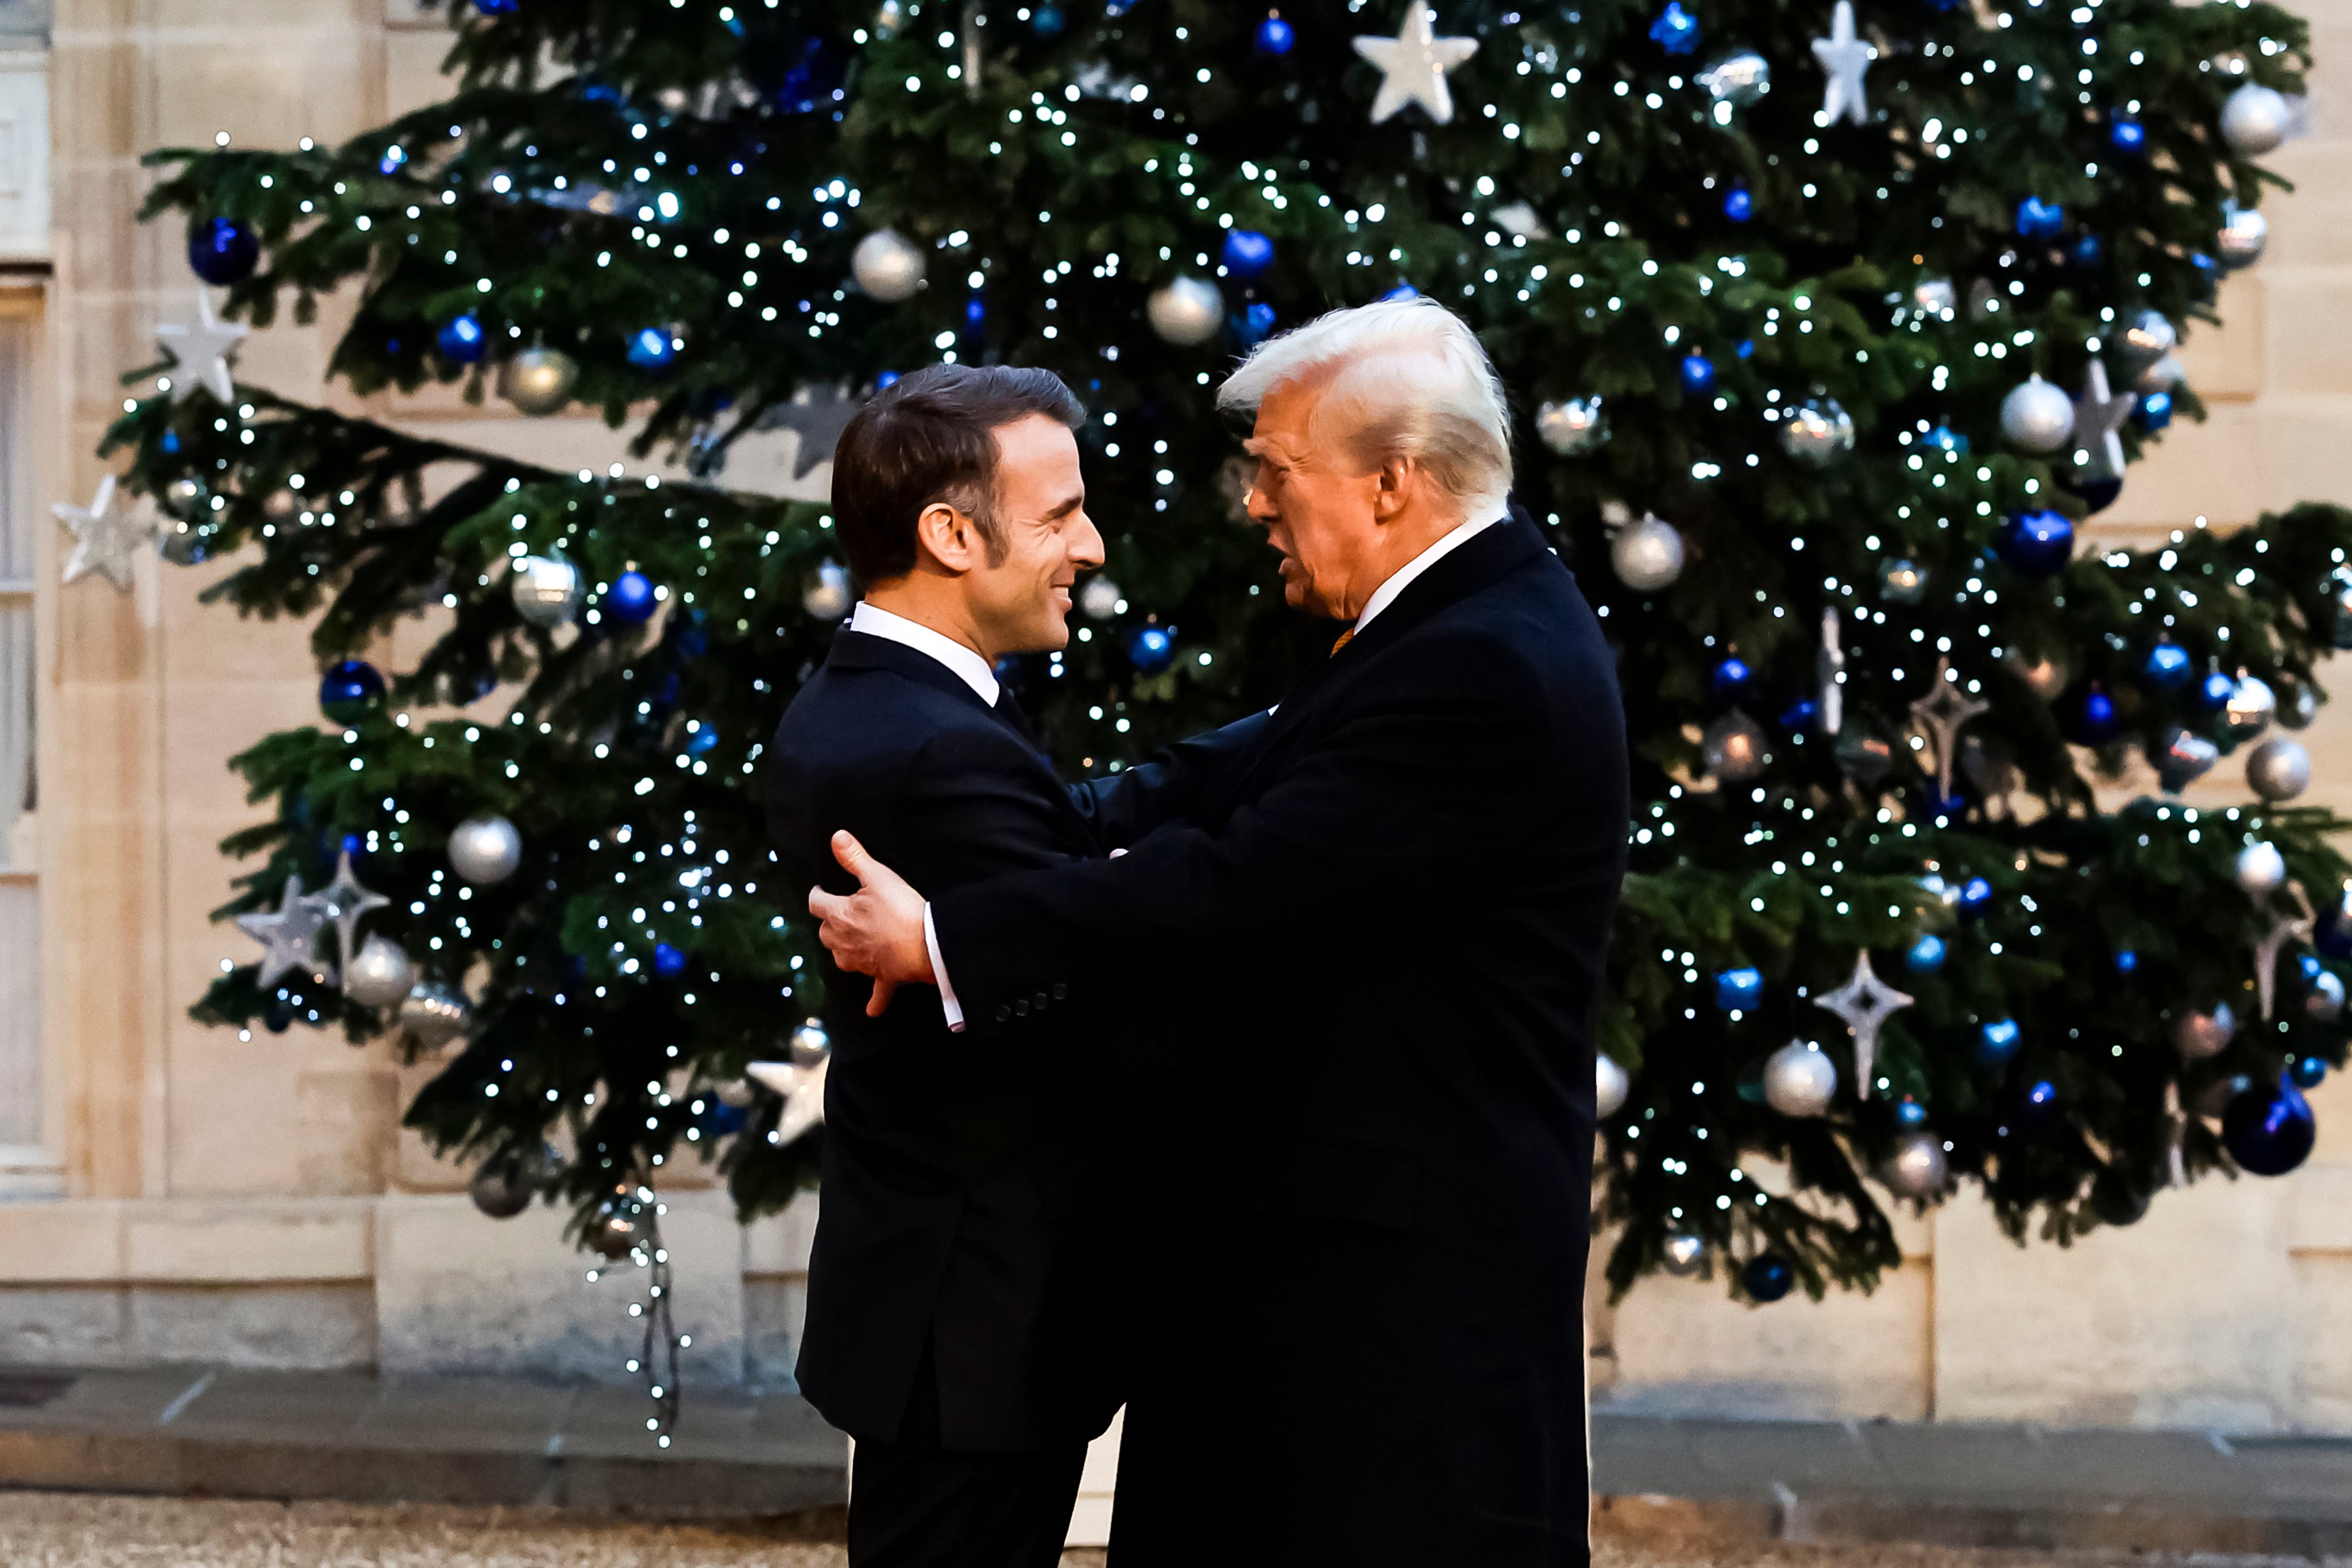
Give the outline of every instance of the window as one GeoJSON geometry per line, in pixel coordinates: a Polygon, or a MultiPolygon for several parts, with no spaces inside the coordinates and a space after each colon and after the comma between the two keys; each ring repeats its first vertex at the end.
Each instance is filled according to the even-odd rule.
{"type": "Polygon", "coordinates": [[[39,510],[33,502],[33,461],[37,447],[31,395],[38,320],[29,310],[0,306],[0,1195],[53,1185],[54,1158],[44,1147],[39,985],[38,868],[35,853],[35,563],[39,510]]]}

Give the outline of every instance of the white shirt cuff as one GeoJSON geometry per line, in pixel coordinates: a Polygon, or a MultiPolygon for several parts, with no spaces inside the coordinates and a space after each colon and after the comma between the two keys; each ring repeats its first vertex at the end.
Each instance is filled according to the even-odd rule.
{"type": "Polygon", "coordinates": [[[964,1016],[947,975],[940,952],[930,904],[926,901],[923,913],[923,928],[928,955],[934,973],[947,1026],[952,1032],[962,1032],[965,1027],[964,1016]]]}

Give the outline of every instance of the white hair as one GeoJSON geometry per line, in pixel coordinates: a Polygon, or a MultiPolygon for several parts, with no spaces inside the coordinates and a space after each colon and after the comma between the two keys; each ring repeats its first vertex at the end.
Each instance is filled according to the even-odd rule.
{"type": "Polygon", "coordinates": [[[1257,347],[1219,390],[1216,404],[1223,412],[1253,414],[1270,393],[1286,384],[1320,379],[1324,389],[1310,416],[1309,430],[1318,443],[1335,440],[1367,468],[1401,456],[1415,460],[1441,491],[1461,506],[1465,520],[1500,514],[1512,481],[1509,417],[1500,380],[1470,327],[1433,300],[1415,297],[1335,310],[1257,347]]]}

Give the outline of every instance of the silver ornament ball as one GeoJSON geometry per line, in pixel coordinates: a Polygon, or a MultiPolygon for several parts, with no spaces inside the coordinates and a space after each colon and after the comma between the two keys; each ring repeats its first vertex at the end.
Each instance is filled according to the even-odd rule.
{"type": "Polygon", "coordinates": [[[2258,84],[2248,83],[2235,89],[2224,102],[2221,116],[2221,130],[2231,151],[2242,157],[2257,156],[2277,148],[2287,137],[2294,121],[2293,107],[2284,94],[2258,84]]]}
{"type": "Polygon", "coordinates": [[[488,1216],[499,1219],[512,1218],[528,1209],[557,1163],[552,1149],[543,1144],[538,1148],[512,1151],[486,1159],[469,1184],[468,1194],[476,1207],[488,1216]]]}
{"type": "Polygon", "coordinates": [[[2063,691],[2070,679],[2070,670],[2063,661],[2045,656],[2030,655],[2013,648],[2006,658],[2011,670],[2036,698],[2044,701],[2053,700],[2063,691]]]}
{"type": "Polygon", "coordinates": [[[1834,1062],[1816,1046],[1803,1041],[1792,1041],[1769,1056],[1763,1069],[1763,1091],[1768,1104],[1780,1114],[1793,1118],[1813,1118],[1825,1114],[1833,1099],[1839,1079],[1834,1062]]]}
{"type": "Polygon", "coordinates": [[[1596,1119],[1605,1120],[1622,1109],[1630,1094],[1630,1079],[1624,1068],[1605,1052],[1596,1053],[1596,1119]]]}
{"type": "Polygon", "coordinates": [[[1780,435],[1781,445],[1790,455],[1815,468],[1825,467],[1853,448],[1856,437],[1853,418],[1833,400],[1809,401],[1790,413],[1781,423],[1780,435]]]}
{"type": "Polygon", "coordinates": [[[400,946],[381,935],[372,935],[361,945],[359,952],[346,961],[341,971],[341,989],[346,998],[356,1005],[373,1007],[390,1005],[408,997],[415,983],[415,968],[400,946]]]}
{"type": "Polygon", "coordinates": [[[794,1029],[789,1042],[790,1058],[795,1067],[804,1068],[815,1067],[828,1059],[831,1050],[829,1035],[818,1019],[810,1018],[794,1029]]]}
{"type": "Polygon", "coordinates": [[[572,622],[584,595],[579,568],[562,556],[530,556],[516,561],[510,572],[510,592],[515,607],[525,622],[550,629],[572,622]]]}
{"type": "Polygon", "coordinates": [[[1770,66],[1765,58],[1754,52],[1742,52],[1721,60],[1697,77],[1715,100],[1741,107],[1754,103],[1769,91],[1770,84],[1770,66]]]}
{"type": "Polygon", "coordinates": [[[561,351],[536,346],[520,352],[501,368],[499,384],[500,395],[521,413],[541,417],[559,412],[568,404],[580,373],[577,362],[561,351]]]}
{"type": "Polygon", "coordinates": [[[415,985],[400,1007],[399,1025],[426,1052],[438,1050],[464,1034],[470,1025],[473,1012],[465,995],[443,985],[428,983],[415,985]]]}
{"type": "Polygon", "coordinates": [[[627,1187],[619,1189],[600,1205],[584,1237],[593,1249],[606,1258],[616,1261],[629,1257],[633,1250],[650,1235],[646,1206],[627,1187]]]}
{"type": "Polygon", "coordinates": [[[2309,980],[2305,1001],[2305,1013],[2314,1022],[2331,1023],[2340,1018],[2346,1005],[2347,993],[2344,982],[2331,971],[2322,968],[2309,980]]]}
{"type": "Polygon", "coordinates": [[[2150,755],[2166,792],[2177,794],[2210,771],[2217,763],[2221,751],[2215,742],[2177,725],[2169,729],[2162,747],[2150,755]]]}
{"type": "Polygon", "coordinates": [[[1705,1238],[1694,1232],[1679,1231],[1669,1235],[1664,1242],[1662,1262],[1666,1273],[1677,1277],[1690,1277],[1701,1271],[1706,1262],[1707,1249],[1705,1238]]]}
{"type": "Polygon", "coordinates": [[[1612,565],[1622,582],[1637,592],[1656,592],[1675,583],[1685,567],[1685,552],[1683,539],[1673,525],[1650,514],[1617,531],[1611,544],[1612,565]]]}
{"type": "Polygon", "coordinates": [[[2004,437],[2014,445],[2032,452],[2047,453],[2061,450],[2074,432],[2074,405],[2071,398],[2059,387],[2036,375],[2013,388],[2005,397],[1999,416],[2004,437]]]}
{"type": "Polygon", "coordinates": [[[1217,337],[1224,324],[1224,301],[1221,291],[1213,283],[1188,275],[1180,275],[1148,297],[1146,304],[1147,316],[1153,331],[1165,342],[1182,346],[1197,345],[1217,337]]]}
{"type": "Polygon", "coordinates": [[[2123,333],[2121,347],[2126,357],[2136,365],[2146,366],[2171,355],[2179,342],[2178,331],[2169,319],[2155,309],[2140,310],[2123,333]]]}
{"type": "Polygon", "coordinates": [[[522,846],[519,832],[509,820],[498,815],[486,815],[462,821],[451,833],[446,852],[453,869],[461,879],[475,884],[494,884],[513,874],[521,862],[522,846]]]}
{"type": "Polygon", "coordinates": [[[2227,210],[2226,221],[2215,239],[2215,258],[2223,268],[2233,270],[2252,266],[2261,258],[2267,241],[2267,219],[2259,210],[2238,208],[2232,204],[2227,210]]]}
{"type": "Polygon", "coordinates": [[[2241,851],[2235,862],[2235,879],[2241,889],[2252,897],[2261,898],[2277,890],[2285,881],[2286,867],[2280,851],[2266,840],[2250,845],[2241,851]]]}
{"type": "Polygon", "coordinates": [[[2224,709],[2224,724],[2229,734],[2236,740],[2250,739],[2269,726],[2277,714],[2277,699],[2273,689],[2264,680],[2251,675],[2241,675],[2224,709]]]}
{"type": "Polygon", "coordinates": [[[1904,1198],[1925,1199],[1943,1193],[1948,1179],[1948,1167],[1941,1139],[1930,1131],[1913,1129],[1899,1134],[1881,1173],[1887,1189],[1904,1198]]]}
{"type": "Polygon", "coordinates": [[[1080,610],[1092,620],[1108,620],[1118,614],[1124,602],[1123,592],[1116,582],[1106,575],[1098,574],[1087,581],[1079,593],[1078,603],[1080,610]]]}
{"type": "Polygon", "coordinates": [[[2246,776],[2249,788],[2263,800],[2276,802],[2293,799],[2309,786],[2312,769],[2310,755],[2299,742],[2283,735],[2273,735],[2252,749],[2247,759],[2246,776]]]}
{"type": "Polygon", "coordinates": [[[2181,1056],[2189,1059],[2203,1059],[2218,1055],[2229,1046],[2235,1033],[2234,1015],[2227,1003],[2216,1005],[2210,1012],[2190,1012],[2181,1016],[2175,1026],[2175,1043],[2181,1056]]]}
{"type": "Polygon", "coordinates": [[[1599,397],[1561,402],[1545,402],[1539,406],[1536,417],[1537,431],[1545,447],[1558,456],[1573,456],[1591,449],[1600,442],[1604,432],[1599,397]]]}
{"type": "Polygon", "coordinates": [[[193,479],[184,477],[173,480],[165,486],[162,497],[165,509],[174,517],[185,520],[198,520],[205,510],[206,492],[204,486],[193,479]]]}
{"type": "Polygon", "coordinates": [[[1737,709],[1717,719],[1705,732],[1702,742],[1703,759],[1706,773],[1727,783],[1741,783],[1761,774],[1771,762],[1769,738],[1759,724],[1737,709]]]}
{"type": "Polygon", "coordinates": [[[850,575],[840,563],[828,560],[819,564],[803,593],[802,603],[803,610],[811,618],[823,623],[836,623],[847,617],[854,607],[854,594],[850,575]]]}
{"type": "Polygon", "coordinates": [[[921,249],[891,228],[873,232],[861,240],[852,254],[852,272],[860,289],[870,297],[886,303],[905,300],[922,286],[928,264],[921,249]]]}

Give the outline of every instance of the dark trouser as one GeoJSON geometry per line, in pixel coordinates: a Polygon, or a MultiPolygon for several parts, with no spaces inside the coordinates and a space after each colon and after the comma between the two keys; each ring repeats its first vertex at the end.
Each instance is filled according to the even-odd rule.
{"type": "Polygon", "coordinates": [[[1056,1568],[1073,1511],[1087,1446],[1078,1442],[1042,1451],[1004,1454],[952,1452],[940,1447],[935,1369],[927,1352],[899,1439],[890,1444],[860,1441],[855,1450],[848,1527],[851,1568],[1056,1568]]]}

